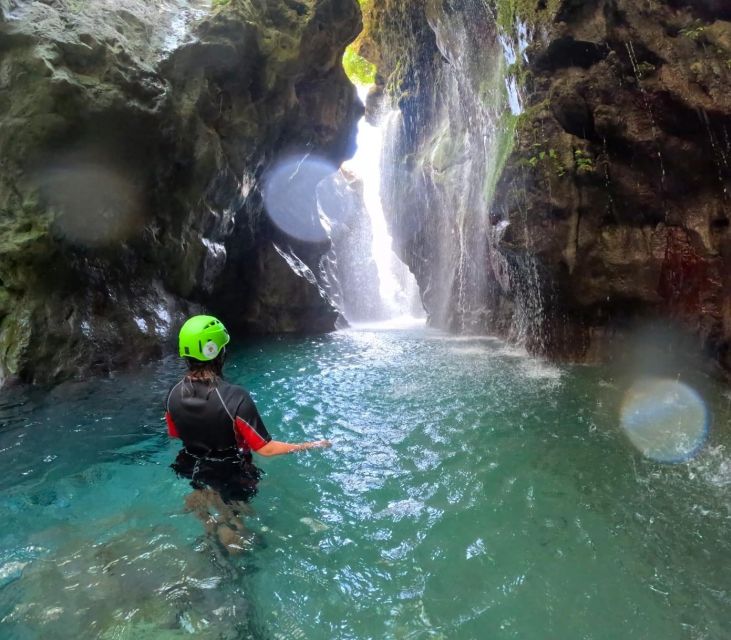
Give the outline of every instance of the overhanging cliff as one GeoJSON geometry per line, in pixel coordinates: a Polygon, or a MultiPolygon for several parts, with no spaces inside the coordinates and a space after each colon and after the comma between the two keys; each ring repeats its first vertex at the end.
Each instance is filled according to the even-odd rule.
{"type": "Polygon", "coordinates": [[[273,244],[283,240],[262,213],[261,182],[265,170],[282,152],[318,152],[337,164],[352,152],[355,123],[362,109],[340,65],[344,48],[360,32],[361,16],[356,0],[311,0],[264,3],[251,0],[152,2],[130,0],[99,2],[4,0],[0,20],[0,379],[54,380],[92,371],[107,371],[158,354],[183,315],[206,305],[238,331],[321,331],[333,328],[337,313],[312,284],[292,271],[273,244]]]}

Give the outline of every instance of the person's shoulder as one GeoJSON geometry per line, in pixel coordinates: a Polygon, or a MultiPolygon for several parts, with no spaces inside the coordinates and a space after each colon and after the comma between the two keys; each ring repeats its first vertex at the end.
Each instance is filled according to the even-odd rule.
{"type": "Polygon", "coordinates": [[[167,405],[175,392],[179,390],[184,380],[185,379],[180,379],[170,386],[165,396],[166,405],[167,405]]]}
{"type": "Polygon", "coordinates": [[[184,381],[184,378],[180,378],[182,379],[177,380],[169,386],[167,394],[169,395],[174,391],[175,391],[181,386],[184,381]]]}
{"type": "Polygon", "coordinates": [[[221,380],[218,385],[219,390],[223,397],[228,401],[234,402],[237,404],[245,400],[250,400],[250,393],[241,385],[234,384],[224,380],[221,380]]]}

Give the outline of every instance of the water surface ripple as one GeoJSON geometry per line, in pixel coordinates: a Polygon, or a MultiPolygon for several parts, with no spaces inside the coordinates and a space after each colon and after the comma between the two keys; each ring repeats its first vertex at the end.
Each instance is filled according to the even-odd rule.
{"type": "Polygon", "coordinates": [[[550,366],[490,338],[457,338],[421,328],[381,329],[370,327],[314,338],[267,339],[240,346],[231,353],[227,377],[250,388],[272,433],[280,439],[332,438],[332,450],[261,462],[266,474],[245,519],[251,542],[245,554],[230,557],[205,536],[200,522],[183,507],[189,487],[168,468],[178,448],[163,434],[162,398],[181,370],[173,359],[132,375],[45,390],[5,390],[0,397],[0,619],[3,638],[135,638],[372,639],[395,638],[718,639],[731,637],[731,582],[729,400],[711,380],[692,380],[712,414],[711,440],[696,461],[666,466],[642,459],[618,427],[623,385],[607,368],[550,366]]]}

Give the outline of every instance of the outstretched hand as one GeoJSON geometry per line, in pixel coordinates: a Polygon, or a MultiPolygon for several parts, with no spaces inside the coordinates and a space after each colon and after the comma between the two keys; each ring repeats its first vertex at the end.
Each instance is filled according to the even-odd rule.
{"type": "Polygon", "coordinates": [[[329,448],[332,446],[332,442],[328,440],[324,439],[322,440],[316,441],[311,443],[313,448],[329,448]]]}
{"type": "Polygon", "coordinates": [[[260,455],[267,457],[288,454],[296,452],[304,451],[316,448],[328,448],[332,446],[330,440],[322,440],[310,442],[296,443],[298,444],[275,441],[273,440],[268,443],[256,451],[260,455]]]}

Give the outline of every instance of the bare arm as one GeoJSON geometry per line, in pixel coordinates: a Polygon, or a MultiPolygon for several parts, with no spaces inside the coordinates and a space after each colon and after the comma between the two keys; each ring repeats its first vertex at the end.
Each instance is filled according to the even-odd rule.
{"type": "Polygon", "coordinates": [[[326,440],[294,444],[276,441],[272,440],[257,450],[256,453],[263,456],[268,457],[283,455],[315,448],[327,448],[331,446],[330,441],[326,440]]]}
{"type": "Polygon", "coordinates": [[[315,448],[326,448],[331,446],[331,442],[324,440],[301,443],[288,443],[273,440],[266,429],[253,401],[248,393],[243,390],[243,398],[236,411],[235,428],[237,435],[237,442],[248,447],[251,451],[266,457],[277,456],[315,448]]]}

